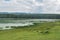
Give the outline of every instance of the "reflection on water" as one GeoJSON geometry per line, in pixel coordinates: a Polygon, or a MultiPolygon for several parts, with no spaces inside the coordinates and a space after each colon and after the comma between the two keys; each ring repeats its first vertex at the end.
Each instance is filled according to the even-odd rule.
{"type": "Polygon", "coordinates": [[[11,26],[18,27],[18,26],[23,27],[25,26],[34,25],[33,23],[0,23],[0,29],[11,29],[11,26]]]}
{"type": "Polygon", "coordinates": [[[34,22],[45,21],[55,21],[60,19],[19,19],[7,18],[0,18],[0,23],[20,23],[24,22],[22,23],[27,22],[34,22]]]}
{"type": "Polygon", "coordinates": [[[37,23],[42,21],[43,23],[43,21],[54,22],[58,20],[59,19],[27,19],[23,20],[13,19],[8,19],[4,18],[6,19],[1,20],[3,19],[0,19],[0,29],[11,29],[11,26],[15,26],[16,27],[21,26],[21,27],[25,26],[34,25],[34,23],[37,23]]]}

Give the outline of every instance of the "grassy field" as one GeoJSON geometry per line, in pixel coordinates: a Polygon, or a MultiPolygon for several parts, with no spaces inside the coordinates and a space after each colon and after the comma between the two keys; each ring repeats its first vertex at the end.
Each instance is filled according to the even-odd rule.
{"type": "Polygon", "coordinates": [[[0,31],[0,40],[60,40],[60,22],[46,22],[44,23],[39,23],[32,26],[28,26],[14,29],[10,30],[8,30],[0,31]]]}

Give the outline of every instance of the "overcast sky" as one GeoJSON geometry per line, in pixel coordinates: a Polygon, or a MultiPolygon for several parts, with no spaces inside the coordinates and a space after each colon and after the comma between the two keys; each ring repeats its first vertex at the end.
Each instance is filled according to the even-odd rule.
{"type": "Polygon", "coordinates": [[[60,0],[0,0],[0,12],[20,12],[33,13],[60,13],[60,0]]]}

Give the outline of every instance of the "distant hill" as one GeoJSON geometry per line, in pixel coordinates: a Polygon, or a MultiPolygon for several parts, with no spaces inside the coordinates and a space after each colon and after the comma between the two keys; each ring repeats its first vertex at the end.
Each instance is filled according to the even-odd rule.
{"type": "Polygon", "coordinates": [[[0,14],[0,18],[19,18],[20,20],[20,18],[33,19],[60,19],[60,14],[36,14],[24,13],[13,13],[1,12],[0,14]]]}

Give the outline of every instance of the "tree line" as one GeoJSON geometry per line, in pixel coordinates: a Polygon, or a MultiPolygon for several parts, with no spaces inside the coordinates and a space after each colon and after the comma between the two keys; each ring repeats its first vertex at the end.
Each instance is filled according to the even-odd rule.
{"type": "Polygon", "coordinates": [[[60,19],[60,14],[31,14],[23,13],[19,13],[11,14],[13,13],[9,14],[8,13],[6,14],[2,14],[1,12],[0,17],[1,18],[19,18],[20,20],[20,18],[33,19],[60,19]]]}

